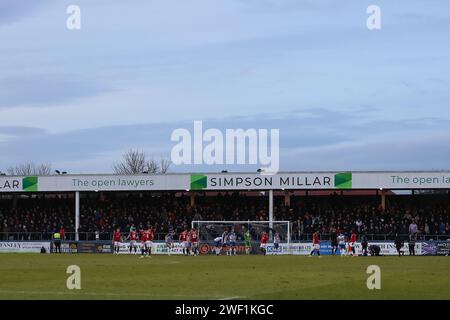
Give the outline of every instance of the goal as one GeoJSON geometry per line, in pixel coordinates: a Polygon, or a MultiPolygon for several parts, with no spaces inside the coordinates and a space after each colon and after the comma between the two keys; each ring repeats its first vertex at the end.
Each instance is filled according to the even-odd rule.
{"type": "MultiPolygon", "coordinates": [[[[233,229],[237,237],[237,245],[243,248],[244,242],[244,234],[248,231],[250,232],[252,249],[252,253],[259,253],[259,243],[262,233],[265,232],[269,234],[268,254],[290,254],[291,226],[290,221],[192,221],[191,226],[197,230],[199,239],[200,246],[203,244],[212,244],[215,238],[222,236],[223,232],[227,230],[229,231],[233,229]],[[280,238],[279,246],[279,250],[274,250],[274,237],[275,233],[278,233],[280,238]]],[[[237,253],[243,253],[242,249],[237,253]]]]}

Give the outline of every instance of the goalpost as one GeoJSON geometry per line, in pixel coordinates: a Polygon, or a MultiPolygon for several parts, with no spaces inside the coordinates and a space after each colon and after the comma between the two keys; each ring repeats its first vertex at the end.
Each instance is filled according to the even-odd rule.
{"type": "Polygon", "coordinates": [[[249,229],[251,237],[253,243],[259,242],[262,232],[267,232],[269,235],[269,243],[273,249],[273,239],[275,232],[278,232],[280,239],[280,249],[279,253],[290,254],[291,242],[291,221],[252,221],[248,220],[246,221],[192,221],[191,226],[197,230],[199,239],[199,243],[206,242],[213,243],[214,238],[222,236],[222,233],[226,230],[234,229],[237,237],[238,243],[242,243],[244,238],[244,233],[249,229]]]}

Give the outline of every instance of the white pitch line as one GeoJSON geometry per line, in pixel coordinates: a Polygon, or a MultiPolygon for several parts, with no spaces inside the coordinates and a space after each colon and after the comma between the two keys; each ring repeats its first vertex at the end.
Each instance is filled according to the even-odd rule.
{"type": "Polygon", "coordinates": [[[231,297],[227,297],[219,299],[217,300],[233,300],[246,298],[242,296],[233,296],[231,297]]]}
{"type": "MultiPolygon", "coordinates": [[[[73,291],[36,291],[14,290],[0,290],[0,294],[19,294],[42,295],[70,295],[75,296],[79,295],[100,296],[133,296],[140,297],[138,296],[149,297],[160,297],[162,296],[149,293],[115,293],[107,292],[103,293],[95,292],[88,292],[79,290],[73,291]]],[[[246,298],[243,296],[232,296],[230,297],[219,298],[216,300],[233,300],[246,298]]],[[[186,298],[186,295],[174,295],[171,294],[167,295],[161,295],[167,297],[182,297],[186,298]]],[[[192,294],[188,296],[192,299],[192,294]]]]}
{"type": "MultiPolygon", "coordinates": [[[[92,292],[78,291],[80,290],[74,291],[31,291],[17,290],[19,291],[13,290],[0,290],[0,295],[1,293],[8,294],[20,294],[43,295],[71,295],[75,296],[78,295],[83,296],[81,295],[100,296],[136,296],[157,297],[161,297],[161,295],[158,295],[146,293],[123,293],[125,294],[106,292],[107,293],[92,292]]],[[[168,297],[186,297],[186,295],[162,295],[168,297]]]]}

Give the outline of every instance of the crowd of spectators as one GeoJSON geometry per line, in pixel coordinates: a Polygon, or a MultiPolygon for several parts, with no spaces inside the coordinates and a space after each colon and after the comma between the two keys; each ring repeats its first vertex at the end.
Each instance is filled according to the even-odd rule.
{"type": "MultiPolygon", "coordinates": [[[[291,197],[290,206],[285,205],[283,197],[275,197],[274,220],[287,220],[292,222],[292,240],[309,239],[312,233],[317,230],[325,237],[334,229],[341,230],[347,233],[354,229],[358,234],[381,235],[378,240],[393,239],[396,234],[408,234],[412,232],[429,238],[446,237],[450,238],[450,195],[390,196],[385,211],[380,205],[380,197],[346,196],[331,195],[327,196],[291,197]]],[[[110,238],[111,232],[118,227],[126,233],[133,224],[138,230],[152,225],[161,240],[170,229],[177,234],[189,226],[192,220],[251,220],[268,221],[268,196],[246,196],[235,193],[211,196],[197,196],[192,207],[188,195],[166,194],[123,194],[117,193],[82,197],[81,202],[79,234],[83,237],[110,238]]],[[[6,240],[11,238],[36,239],[50,237],[53,232],[60,230],[69,238],[73,236],[75,223],[74,212],[74,199],[67,196],[9,199],[0,199],[0,239],[6,240]]]]}
{"type": "Polygon", "coordinates": [[[376,240],[394,239],[396,234],[405,235],[413,233],[428,239],[446,236],[450,235],[449,223],[450,219],[450,202],[448,196],[441,197],[421,196],[403,196],[399,197],[393,197],[388,201],[385,210],[381,207],[379,199],[370,199],[351,201],[347,199],[337,197],[328,201],[316,199],[300,208],[298,216],[302,218],[299,225],[301,234],[309,234],[317,230],[323,234],[330,234],[332,229],[341,230],[347,233],[354,229],[357,234],[376,235],[383,235],[376,240]]]}

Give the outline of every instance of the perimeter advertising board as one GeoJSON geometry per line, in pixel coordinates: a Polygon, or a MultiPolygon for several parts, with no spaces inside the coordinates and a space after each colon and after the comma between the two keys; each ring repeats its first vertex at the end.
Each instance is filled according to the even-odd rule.
{"type": "Polygon", "coordinates": [[[422,251],[424,255],[449,255],[450,253],[450,240],[448,241],[431,241],[423,242],[422,245],[422,251]]]}
{"type": "MultiPolygon", "coordinates": [[[[153,242],[152,245],[152,254],[156,254],[159,255],[163,254],[167,255],[168,253],[167,247],[165,242],[153,242]]],[[[173,247],[171,250],[171,254],[176,255],[184,254],[183,253],[183,247],[181,243],[175,242],[174,244],[173,242],[173,247]]],[[[130,254],[130,243],[123,243],[120,247],[119,254],[130,254]]],[[[136,252],[137,254],[141,255],[141,250],[140,243],[138,243],[136,252]]],[[[132,254],[136,253],[135,252],[136,251],[132,250],[132,254]]]]}
{"type": "Polygon", "coordinates": [[[0,176],[0,192],[54,192],[77,191],[109,191],[186,190],[280,190],[288,189],[305,190],[368,189],[450,189],[450,172],[305,172],[281,173],[270,175],[258,173],[189,174],[141,175],[71,175],[14,177],[0,176]]]}
{"type": "MultiPolygon", "coordinates": [[[[280,243],[278,250],[275,249],[273,243],[269,243],[267,246],[267,254],[272,255],[283,255],[287,254],[298,255],[309,255],[314,247],[311,242],[302,242],[300,243],[291,243],[289,247],[286,243],[280,243]]],[[[382,256],[383,255],[398,255],[394,242],[370,242],[370,245],[376,245],[380,246],[382,256]]],[[[212,242],[204,242],[200,244],[200,250],[201,254],[214,253],[214,247],[212,242]]],[[[327,241],[323,241],[320,245],[320,249],[321,255],[332,255],[332,250],[331,243],[327,241]]],[[[258,242],[252,242],[252,254],[261,254],[258,242]]],[[[422,255],[422,243],[417,241],[415,248],[416,255],[422,255]]],[[[355,243],[356,252],[358,255],[362,255],[362,247],[360,242],[355,243]]],[[[242,243],[238,243],[237,248],[237,252],[241,254],[245,253],[245,248],[242,243]]],[[[405,255],[409,255],[408,245],[406,243],[402,249],[405,255]]]]}
{"type": "Polygon", "coordinates": [[[50,253],[50,242],[35,242],[29,241],[31,242],[9,241],[4,241],[0,242],[0,253],[39,253],[41,252],[41,248],[44,247],[47,253],[50,253]]]}
{"type": "Polygon", "coordinates": [[[331,172],[327,173],[321,172],[312,172],[310,173],[281,173],[273,175],[255,174],[201,174],[191,175],[191,182],[190,189],[197,190],[263,190],[306,189],[310,190],[321,189],[425,189],[450,188],[450,172],[373,172],[369,173],[355,172],[331,172]]]}
{"type": "MultiPolygon", "coordinates": [[[[113,250],[112,244],[108,242],[87,242],[83,241],[77,242],[63,242],[61,248],[63,253],[107,253],[111,254],[113,250]]],[[[0,241],[0,253],[39,253],[43,246],[48,254],[51,252],[51,242],[40,242],[0,241]]],[[[298,243],[291,243],[289,247],[286,243],[281,243],[278,250],[275,250],[272,242],[267,245],[267,253],[270,255],[274,254],[281,255],[287,254],[298,255],[309,255],[313,247],[311,242],[302,242],[298,243]]],[[[416,243],[415,250],[416,255],[448,255],[450,251],[450,241],[425,241],[416,243]]],[[[386,241],[379,241],[377,242],[369,242],[370,245],[378,245],[381,250],[380,255],[398,255],[394,242],[386,241]]],[[[201,254],[215,254],[213,241],[204,241],[199,244],[199,250],[201,254]]],[[[168,254],[167,248],[165,242],[153,242],[152,249],[152,254],[160,255],[164,255],[168,254]]],[[[331,245],[329,241],[324,241],[320,243],[322,255],[328,255],[332,254],[331,245]]],[[[171,252],[174,256],[183,254],[183,247],[181,243],[175,242],[171,252]]],[[[261,254],[259,243],[254,241],[251,250],[251,254],[261,254]]],[[[120,254],[129,254],[129,242],[121,244],[120,254]]],[[[245,247],[242,242],[237,242],[237,254],[245,254],[245,247]]],[[[362,255],[362,247],[360,241],[355,244],[357,255],[362,255]]],[[[409,249],[406,242],[402,248],[405,255],[409,255],[409,249]]],[[[141,254],[140,246],[138,245],[136,254],[141,254]]],[[[224,249],[221,253],[224,254],[224,249]]]]}
{"type": "Polygon", "coordinates": [[[436,253],[438,255],[449,255],[450,253],[450,241],[445,242],[441,241],[438,241],[436,245],[437,248],[436,253]]]}
{"type": "Polygon", "coordinates": [[[41,176],[13,177],[4,176],[0,177],[0,192],[27,192],[78,191],[133,191],[156,190],[184,190],[189,184],[189,175],[150,175],[129,175],[125,176],[119,175],[73,175],[41,176]]]}

